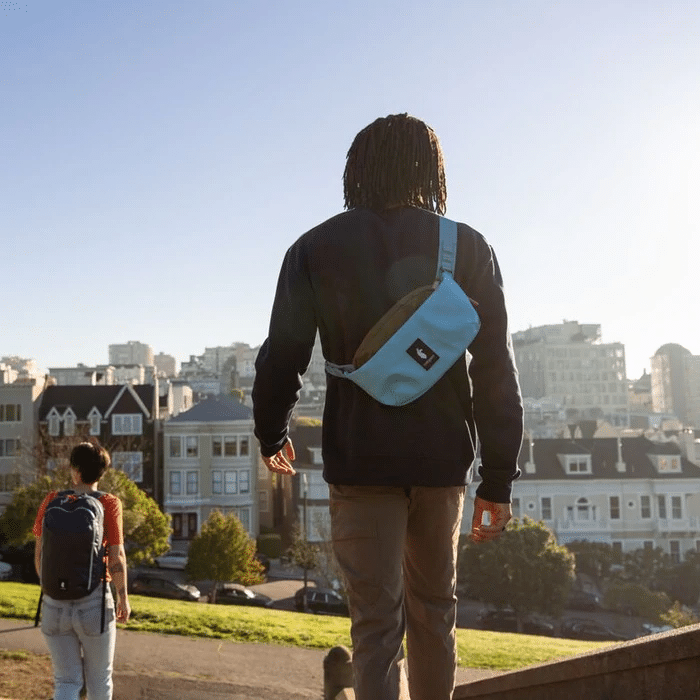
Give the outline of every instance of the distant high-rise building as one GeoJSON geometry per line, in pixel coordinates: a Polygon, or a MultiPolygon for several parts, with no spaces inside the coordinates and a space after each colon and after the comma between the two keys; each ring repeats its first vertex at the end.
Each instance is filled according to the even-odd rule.
{"type": "Polygon", "coordinates": [[[161,352],[154,356],[154,364],[158,372],[163,374],[168,377],[176,377],[178,373],[178,363],[175,357],[161,352]]]}
{"type": "Polygon", "coordinates": [[[112,365],[141,365],[150,367],[154,366],[154,355],[153,348],[149,345],[141,343],[137,341],[130,341],[125,344],[117,344],[109,345],[109,363],[112,365]]]}
{"type": "Polygon", "coordinates": [[[691,352],[679,344],[669,343],[660,347],[651,359],[652,397],[654,412],[674,414],[683,424],[696,427],[700,426],[700,356],[691,354],[691,352]]]}
{"type": "Polygon", "coordinates": [[[541,326],[514,333],[512,337],[523,396],[535,399],[546,397],[560,404],[564,410],[577,412],[580,416],[593,418],[605,414],[628,410],[628,394],[624,345],[620,343],[600,343],[601,329],[600,324],[580,324],[575,321],[566,321],[561,324],[541,326]]]}

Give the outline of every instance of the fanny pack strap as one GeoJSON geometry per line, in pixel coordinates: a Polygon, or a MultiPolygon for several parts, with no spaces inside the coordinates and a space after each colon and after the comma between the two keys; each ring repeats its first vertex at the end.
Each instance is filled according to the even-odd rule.
{"type": "Polygon", "coordinates": [[[455,264],[457,243],[457,223],[444,217],[440,217],[439,222],[439,243],[438,258],[436,274],[436,282],[442,281],[445,272],[453,276],[455,264]]]}

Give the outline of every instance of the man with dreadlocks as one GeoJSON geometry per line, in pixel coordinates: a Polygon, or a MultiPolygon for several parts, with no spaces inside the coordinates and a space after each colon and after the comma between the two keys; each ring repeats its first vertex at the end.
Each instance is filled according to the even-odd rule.
{"type": "MultiPolygon", "coordinates": [[[[347,379],[328,376],[322,438],[325,481],[329,483],[332,538],[335,553],[345,577],[352,623],[353,663],[357,700],[449,700],[455,683],[456,555],[464,495],[479,440],[481,464],[470,537],[477,542],[497,538],[511,517],[511,483],[518,476],[517,459],[522,437],[522,405],[507,323],[501,275],[493,250],[479,233],[460,222],[454,279],[477,305],[482,328],[468,349],[472,359],[459,360],[425,395],[402,407],[384,406],[347,379]],[[407,642],[408,688],[401,654],[404,634],[407,642]]],[[[326,360],[347,365],[367,332],[395,302],[413,289],[433,282],[437,259],[439,215],[446,211],[446,190],[442,151],[432,128],[415,118],[401,113],[376,120],[357,135],[347,155],[344,182],[346,211],[308,231],[289,248],[281,270],[267,339],[258,354],[253,395],[256,433],[267,468],[279,474],[293,475],[294,450],[287,433],[318,330],[326,360]]]]}

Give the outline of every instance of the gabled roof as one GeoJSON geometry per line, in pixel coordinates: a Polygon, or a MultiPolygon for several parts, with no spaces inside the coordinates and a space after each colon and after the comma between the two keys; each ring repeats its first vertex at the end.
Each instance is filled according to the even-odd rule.
{"type": "Polygon", "coordinates": [[[668,480],[694,478],[700,478],[700,468],[681,455],[681,469],[677,472],[659,472],[650,457],[662,455],[673,456],[680,456],[680,450],[676,442],[656,443],[644,437],[621,438],[622,459],[627,469],[622,473],[615,468],[618,461],[618,438],[596,438],[571,440],[567,439],[534,439],[533,452],[535,467],[534,473],[526,473],[525,464],[529,461],[530,449],[527,440],[523,444],[518,462],[522,473],[520,480],[527,481],[552,480],[565,480],[588,481],[598,479],[661,479],[668,480]],[[591,473],[567,474],[562,466],[561,456],[591,454],[591,473]]]}
{"type": "Polygon", "coordinates": [[[80,385],[67,385],[57,386],[53,385],[46,388],[42,396],[39,408],[39,421],[45,421],[50,410],[55,407],[61,416],[69,406],[75,414],[78,421],[86,421],[92,408],[95,407],[103,417],[108,415],[110,409],[116,407],[120,398],[130,397],[125,403],[129,403],[128,411],[143,413],[147,418],[151,416],[148,407],[153,404],[154,387],[150,385],[114,385],[102,386],[80,385]]]}
{"type": "Polygon", "coordinates": [[[242,404],[236,399],[225,396],[212,396],[196,404],[189,410],[181,413],[168,421],[169,423],[180,422],[213,422],[243,420],[248,420],[252,419],[252,409],[242,404]]]}
{"type": "Polygon", "coordinates": [[[323,465],[314,464],[312,456],[310,452],[310,448],[320,448],[322,439],[322,426],[318,425],[297,425],[294,429],[290,436],[293,442],[296,456],[299,467],[309,467],[319,469],[323,465]]]}

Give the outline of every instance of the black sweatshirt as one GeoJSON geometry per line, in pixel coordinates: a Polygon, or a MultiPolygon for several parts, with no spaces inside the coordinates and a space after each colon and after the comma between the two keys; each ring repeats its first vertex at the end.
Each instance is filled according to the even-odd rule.
{"type": "MultiPolygon", "coordinates": [[[[508,329],[501,274],[493,251],[481,234],[460,222],[454,278],[476,303],[482,326],[463,361],[458,361],[428,392],[407,406],[391,407],[380,404],[349,380],[328,376],[322,435],[324,477],[328,483],[347,485],[452,486],[467,483],[479,440],[482,464],[477,494],[488,502],[510,502],[511,483],[519,474],[517,459],[522,439],[522,404],[508,329]]],[[[317,328],[326,360],[348,365],[366,333],[393,304],[412,289],[434,282],[437,260],[438,216],[422,209],[403,207],[379,213],[360,207],[333,217],[300,237],[288,250],[281,269],[267,339],[258,353],[253,393],[255,430],[263,455],[272,456],[286,444],[289,421],[302,385],[301,378],[309,365],[317,328]]]]}

